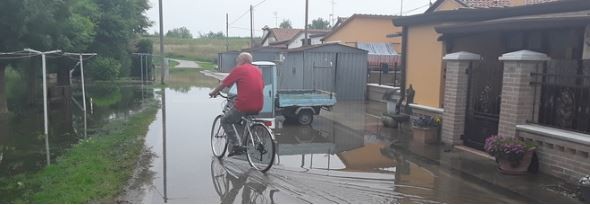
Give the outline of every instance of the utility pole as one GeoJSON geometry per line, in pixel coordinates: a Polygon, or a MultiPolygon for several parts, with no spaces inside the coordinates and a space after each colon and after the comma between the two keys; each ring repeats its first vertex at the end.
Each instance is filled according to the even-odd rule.
{"type": "Polygon", "coordinates": [[[228,13],[226,13],[226,51],[229,51],[229,24],[228,19],[229,21],[228,13]]]}
{"type": "Polygon", "coordinates": [[[164,42],[163,15],[163,11],[162,0],[159,0],[159,21],[160,29],[159,27],[160,33],[160,55],[162,59],[161,60],[161,84],[165,84],[165,65],[164,60],[165,62],[164,47],[164,42]]]}
{"type": "MultiPolygon", "coordinates": [[[[159,0],[159,6],[160,40],[160,45],[161,67],[161,84],[165,84],[165,76],[166,72],[165,71],[166,67],[163,41],[164,39],[163,32],[163,11],[162,0],[159,0]]],[[[162,113],[163,125],[162,129],[163,135],[162,133],[163,143],[163,152],[165,155],[166,151],[166,118],[165,99],[166,90],[165,86],[162,90],[162,113]]],[[[166,180],[167,174],[166,159],[164,158],[163,174],[164,176],[164,203],[167,203],[167,191],[166,180]]]]}
{"type": "Polygon", "coordinates": [[[253,23],[253,7],[254,6],[250,5],[250,25],[251,35],[250,39],[251,41],[251,48],[255,47],[254,46],[254,41],[253,34],[254,36],[253,23]]]}
{"type": "Polygon", "coordinates": [[[43,87],[43,96],[44,118],[44,131],[45,139],[46,151],[46,155],[47,165],[51,165],[50,158],[50,154],[48,137],[48,125],[49,121],[48,117],[47,94],[47,86],[46,57],[47,54],[59,53],[62,50],[56,50],[44,52],[39,51],[27,48],[23,50],[25,51],[42,55],[42,65],[43,87]]]}
{"type": "Polygon", "coordinates": [[[83,115],[84,121],[84,137],[87,138],[87,107],[86,98],[85,81],[83,57],[86,56],[95,56],[98,54],[94,53],[64,53],[64,55],[77,56],[79,56],[80,67],[81,81],[82,91],[83,103],[83,107],[84,117],[83,115]]]}
{"type": "Polygon", "coordinates": [[[400,16],[404,15],[403,14],[403,8],[404,0],[399,0],[401,1],[400,12],[400,16]]]}
{"type": "Polygon", "coordinates": [[[307,0],[306,0],[305,7],[305,25],[304,29],[305,31],[305,35],[304,39],[303,46],[307,46],[308,44],[308,5],[309,1],[307,0]]]}

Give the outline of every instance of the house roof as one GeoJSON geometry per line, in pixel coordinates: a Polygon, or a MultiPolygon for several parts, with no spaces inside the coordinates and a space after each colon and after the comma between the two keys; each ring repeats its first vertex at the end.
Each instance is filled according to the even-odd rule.
{"type": "Polygon", "coordinates": [[[271,35],[275,36],[276,42],[289,40],[291,39],[298,33],[304,29],[296,29],[278,28],[264,28],[270,31],[263,37],[262,42],[263,42],[271,35]]]}
{"type": "Polygon", "coordinates": [[[328,32],[323,33],[312,34],[308,37],[312,38],[321,37],[325,36],[328,32]]]}
{"type": "MultiPolygon", "coordinates": [[[[323,36],[330,32],[330,30],[316,29],[308,29],[308,33],[309,37],[313,37],[314,35],[318,35],[323,36]]],[[[287,44],[289,44],[291,43],[297,39],[296,37],[305,33],[305,30],[302,30],[295,35],[289,40],[285,43],[287,44]]]]}
{"type": "Polygon", "coordinates": [[[554,13],[577,11],[590,9],[590,1],[586,0],[565,0],[563,1],[558,1],[539,4],[509,7],[485,8],[468,8],[446,11],[441,11],[396,18],[393,24],[397,26],[404,26],[428,23],[432,23],[454,21],[478,21],[501,18],[506,18],[518,16],[532,15],[554,13]]]}
{"type": "Polygon", "coordinates": [[[575,26],[586,26],[590,20],[590,9],[582,11],[533,15],[523,16],[504,18],[485,21],[464,23],[437,27],[435,29],[438,33],[449,34],[469,33],[476,32],[481,32],[501,30],[518,30],[540,28],[562,27],[575,26]]]}
{"type": "Polygon", "coordinates": [[[311,45],[309,46],[301,47],[287,50],[287,52],[299,52],[312,49],[328,46],[341,46],[347,48],[356,50],[368,53],[368,51],[354,47],[337,43],[327,43],[323,44],[311,45]]]}
{"type": "MultiPolygon", "coordinates": [[[[434,12],[434,10],[440,6],[444,1],[447,1],[445,0],[438,0],[430,6],[425,12],[426,13],[430,13],[434,12]]],[[[465,7],[469,7],[469,6],[462,2],[463,1],[457,0],[453,0],[456,2],[464,6],[465,7]]]]}
{"type": "MultiPolygon", "coordinates": [[[[511,0],[452,0],[454,1],[465,7],[472,8],[483,8],[500,7],[504,7],[511,6],[512,2],[511,0]]],[[[431,13],[442,4],[442,3],[447,0],[438,0],[434,3],[433,3],[425,13],[431,13]]],[[[557,1],[559,0],[536,0],[534,1],[529,1],[528,4],[546,3],[548,2],[557,1]]]]}
{"type": "Polygon", "coordinates": [[[270,46],[263,46],[265,47],[250,48],[242,49],[242,52],[276,52],[285,51],[286,49],[286,47],[270,46]]]}
{"type": "Polygon", "coordinates": [[[323,41],[339,31],[345,26],[357,18],[364,18],[383,19],[392,19],[396,18],[396,16],[390,15],[380,15],[362,14],[355,14],[348,18],[338,26],[333,28],[330,32],[325,35],[321,40],[323,41]]]}
{"type": "Polygon", "coordinates": [[[360,42],[356,44],[358,48],[368,51],[369,56],[370,55],[378,55],[393,56],[398,55],[398,54],[393,47],[394,46],[390,43],[376,43],[364,42],[362,43],[360,42]]]}

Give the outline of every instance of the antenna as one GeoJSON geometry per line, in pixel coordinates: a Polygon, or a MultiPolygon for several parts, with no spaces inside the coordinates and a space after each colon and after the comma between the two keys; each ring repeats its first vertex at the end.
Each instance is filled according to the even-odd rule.
{"type": "Polygon", "coordinates": [[[275,11],[273,13],[275,20],[275,28],[278,28],[278,13],[279,12],[275,11]]]}
{"type": "Polygon", "coordinates": [[[331,25],[334,26],[335,19],[334,18],[334,9],[336,2],[335,4],[335,0],[331,0],[331,6],[330,21],[331,25]]]}

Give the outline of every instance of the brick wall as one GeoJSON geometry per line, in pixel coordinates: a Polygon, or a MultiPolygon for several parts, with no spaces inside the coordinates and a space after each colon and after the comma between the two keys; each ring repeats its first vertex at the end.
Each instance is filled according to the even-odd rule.
{"type": "Polygon", "coordinates": [[[464,133],[465,113],[465,109],[467,105],[467,96],[468,76],[466,72],[470,65],[470,61],[449,61],[447,64],[445,84],[445,97],[444,95],[445,111],[443,114],[442,139],[444,143],[449,145],[462,144],[460,137],[464,133]]]}
{"type": "Polygon", "coordinates": [[[517,134],[519,138],[534,142],[537,146],[537,154],[539,159],[541,172],[567,180],[571,183],[577,183],[577,180],[582,177],[590,174],[590,157],[589,159],[590,146],[588,146],[577,143],[552,138],[523,131],[518,131],[517,134]]]}
{"type": "Polygon", "coordinates": [[[529,120],[533,120],[534,114],[538,108],[533,107],[535,101],[540,95],[535,95],[535,90],[540,93],[539,87],[536,87],[530,84],[535,77],[531,76],[531,73],[538,72],[541,64],[534,62],[521,62],[512,61],[508,62],[505,62],[504,66],[501,108],[498,131],[499,131],[499,135],[507,137],[515,137],[515,125],[524,124],[529,120]]]}

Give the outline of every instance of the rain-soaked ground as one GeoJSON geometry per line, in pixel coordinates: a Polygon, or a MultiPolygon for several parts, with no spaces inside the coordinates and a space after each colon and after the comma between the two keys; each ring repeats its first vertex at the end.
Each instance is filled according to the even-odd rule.
{"type": "MultiPolygon", "coordinates": [[[[489,187],[427,161],[404,150],[403,137],[408,135],[407,131],[383,128],[377,116],[383,105],[358,102],[339,102],[333,111],[321,113],[310,126],[286,125],[282,128],[274,130],[278,143],[278,153],[277,164],[266,174],[251,170],[248,163],[238,158],[218,160],[212,157],[209,138],[212,121],[222,110],[223,99],[210,99],[207,95],[216,82],[194,74],[181,73],[165,91],[166,132],[163,132],[162,109],[150,126],[145,143],[148,150],[139,162],[140,166],[126,191],[120,198],[120,202],[145,203],[405,203],[519,203],[528,201],[489,187]]],[[[28,105],[25,96],[12,96],[16,103],[11,104],[12,115],[0,118],[0,177],[9,177],[20,173],[36,171],[45,166],[47,154],[43,131],[42,111],[38,104],[28,105]]],[[[145,88],[135,85],[98,84],[88,86],[88,105],[88,136],[99,133],[102,126],[115,119],[124,119],[140,109],[143,99],[162,98],[162,91],[145,88]]],[[[54,99],[50,101],[50,136],[48,142],[49,156],[52,161],[84,137],[80,87],[72,87],[72,100],[54,99]]],[[[429,148],[420,150],[426,152],[433,151],[429,148]]]]}
{"type": "Polygon", "coordinates": [[[145,142],[151,153],[146,153],[141,163],[143,168],[138,169],[135,178],[126,192],[121,198],[121,202],[142,203],[526,203],[526,200],[507,195],[502,192],[465,178],[454,172],[424,161],[408,152],[401,151],[396,145],[398,136],[407,135],[407,132],[382,127],[380,120],[371,114],[376,106],[359,102],[340,102],[332,112],[325,112],[316,118],[311,126],[287,125],[274,131],[278,142],[278,160],[269,172],[265,174],[252,170],[247,162],[238,157],[218,160],[212,156],[209,137],[212,121],[222,110],[222,99],[212,99],[208,98],[209,87],[194,87],[177,91],[166,89],[165,94],[166,127],[163,133],[162,110],[158,113],[158,117],[150,126],[145,142]]]}

